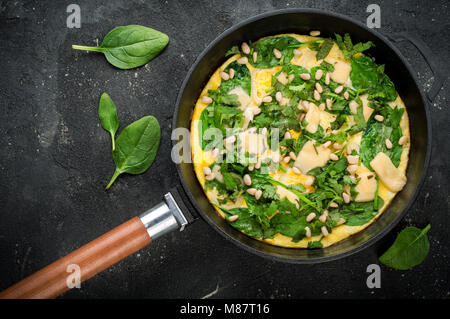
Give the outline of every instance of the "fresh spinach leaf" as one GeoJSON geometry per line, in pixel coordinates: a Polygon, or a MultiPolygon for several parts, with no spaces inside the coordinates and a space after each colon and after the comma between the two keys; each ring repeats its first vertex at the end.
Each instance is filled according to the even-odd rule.
{"type": "Polygon", "coordinates": [[[334,41],[330,39],[325,39],[325,40],[320,47],[317,53],[316,58],[317,60],[321,60],[327,57],[334,43],[334,41]]]}
{"type": "Polygon", "coordinates": [[[138,25],[130,25],[126,26],[120,26],[113,29],[105,36],[101,46],[92,47],[76,45],[72,45],[73,49],[102,52],[110,64],[121,69],[129,69],[138,67],[144,65],[154,58],[165,48],[169,41],[169,37],[165,34],[154,29],[138,25]]]}
{"type": "Polygon", "coordinates": [[[159,124],[156,118],[152,116],[145,116],[124,128],[116,140],[116,147],[113,153],[113,157],[116,167],[115,171],[110,181],[105,189],[109,189],[119,175],[123,173],[136,174],[140,174],[144,172],[150,167],[154,160],[160,143],[160,137],[161,133],[159,124]]]}
{"type": "Polygon", "coordinates": [[[336,42],[339,47],[343,52],[345,59],[350,60],[352,59],[355,54],[361,53],[375,46],[374,42],[369,41],[364,43],[361,42],[354,45],[353,44],[350,36],[347,32],[343,38],[339,34],[335,34],[336,40],[336,42]]]}
{"type": "Polygon", "coordinates": [[[407,270],[421,263],[425,259],[428,254],[430,245],[427,237],[427,233],[432,226],[428,225],[422,230],[415,227],[406,227],[397,237],[394,243],[379,259],[380,262],[389,267],[400,270],[407,270]]]}
{"type": "Polygon", "coordinates": [[[103,128],[110,133],[112,142],[112,151],[116,150],[115,149],[115,135],[119,126],[119,121],[118,119],[116,107],[113,101],[107,93],[103,93],[100,99],[98,111],[98,115],[103,128]]]}
{"type": "Polygon", "coordinates": [[[257,42],[253,44],[251,48],[253,52],[257,52],[257,59],[254,63],[252,58],[249,58],[249,62],[255,67],[260,68],[271,68],[278,65],[283,65],[289,63],[293,56],[293,48],[291,47],[302,43],[290,36],[282,36],[278,37],[268,37],[257,42]],[[273,50],[276,49],[280,51],[282,55],[281,59],[277,59],[274,55],[273,50]]]}

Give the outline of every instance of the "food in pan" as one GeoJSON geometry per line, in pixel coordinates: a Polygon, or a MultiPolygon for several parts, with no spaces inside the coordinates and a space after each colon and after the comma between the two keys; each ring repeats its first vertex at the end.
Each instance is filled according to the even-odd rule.
{"type": "Polygon", "coordinates": [[[196,102],[191,124],[191,148],[195,172],[208,198],[220,215],[234,227],[249,236],[273,245],[296,248],[325,248],[364,229],[376,220],[406,183],[406,172],[410,147],[408,117],[405,106],[389,77],[384,72],[384,67],[362,52],[373,46],[371,42],[353,44],[349,35],[321,38],[317,32],[310,35],[283,34],[266,37],[254,42],[243,43],[227,51],[228,60],[213,73],[196,102]]]}

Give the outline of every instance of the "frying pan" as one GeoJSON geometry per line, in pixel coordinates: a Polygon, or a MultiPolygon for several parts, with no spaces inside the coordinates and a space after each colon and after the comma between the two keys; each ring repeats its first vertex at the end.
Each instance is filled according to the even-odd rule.
{"type": "MultiPolygon", "coordinates": [[[[376,58],[377,63],[386,64],[386,73],[393,81],[408,110],[411,130],[411,148],[407,176],[408,181],[406,185],[376,222],[363,231],[329,247],[315,250],[284,248],[270,245],[248,237],[235,229],[219,216],[204,194],[203,190],[196,177],[192,163],[183,163],[176,164],[181,183],[164,196],[164,200],[138,217],[135,217],[82,247],[0,293],[1,298],[44,298],[55,297],[73,287],[67,281],[74,266],[80,270],[80,281],[86,280],[147,245],[167,232],[178,229],[182,230],[197,219],[202,219],[227,239],[244,249],[261,256],[284,262],[299,263],[313,263],[329,261],[344,257],[366,248],[381,238],[393,228],[404,215],[413,202],[424,179],[430,158],[431,142],[431,131],[430,118],[424,97],[417,84],[413,71],[399,51],[383,36],[373,31],[362,24],[342,15],[311,9],[289,9],[265,13],[246,20],[225,31],[203,51],[189,71],[183,83],[177,99],[172,128],[189,128],[193,109],[197,99],[212,73],[225,61],[224,53],[234,45],[250,40],[254,41],[265,36],[293,32],[306,35],[311,30],[320,30],[323,36],[331,37],[336,33],[350,33],[355,42],[372,41],[377,47],[370,49],[369,55],[376,58]]],[[[407,40],[417,47],[434,73],[435,80],[432,88],[426,97],[431,101],[438,92],[444,79],[437,71],[431,59],[431,53],[422,41],[400,34],[389,38],[395,42],[407,40]]]]}

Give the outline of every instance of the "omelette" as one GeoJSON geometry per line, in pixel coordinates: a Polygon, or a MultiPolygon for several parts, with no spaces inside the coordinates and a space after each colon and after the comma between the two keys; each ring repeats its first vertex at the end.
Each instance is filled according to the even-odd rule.
{"type": "Polygon", "coordinates": [[[226,60],[212,75],[198,98],[192,115],[191,130],[191,153],[196,175],[207,197],[220,215],[233,227],[251,237],[272,245],[294,248],[325,248],[363,230],[376,220],[406,183],[406,173],[410,144],[409,122],[405,105],[395,89],[395,85],[384,72],[384,67],[363,52],[374,45],[370,42],[353,44],[349,34],[323,39],[317,31],[311,35],[280,34],[232,47],[226,54],[226,60]]]}

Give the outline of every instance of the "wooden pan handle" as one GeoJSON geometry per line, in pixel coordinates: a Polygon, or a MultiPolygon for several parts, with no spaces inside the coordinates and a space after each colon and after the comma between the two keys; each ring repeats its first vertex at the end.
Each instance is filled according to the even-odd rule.
{"type": "Polygon", "coordinates": [[[117,227],[64,257],[40,270],[0,293],[0,298],[53,298],[70,289],[67,283],[67,279],[71,274],[67,267],[72,264],[78,265],[81,272],[81,276],[80,281],[85,281],[98,273],[151,243],[151,239],[144,225],[139,217],[135,217],[117,227]]]}

